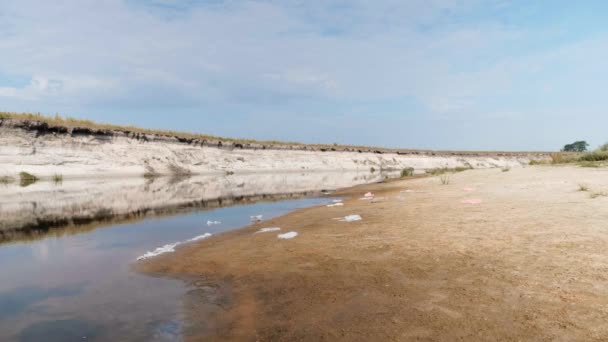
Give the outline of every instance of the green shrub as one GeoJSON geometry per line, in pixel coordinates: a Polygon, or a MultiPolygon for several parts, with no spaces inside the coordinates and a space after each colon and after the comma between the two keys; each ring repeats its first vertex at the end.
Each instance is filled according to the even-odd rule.
{"type": "Polygon", "coordinates": [[[39,180],[38,177],[26,172],[21,172],[19,173],[20,181],[20,185],[24,187],[27,186],[28,186],[38,181],[39,180]]]}
{"type": "Polygon", "coordinates": [[[414,168],[410,167],[406,168],[404,168],[401,172],[401,176],[402,178],[406,177],[410,177],[414,175],[414,168]]]}

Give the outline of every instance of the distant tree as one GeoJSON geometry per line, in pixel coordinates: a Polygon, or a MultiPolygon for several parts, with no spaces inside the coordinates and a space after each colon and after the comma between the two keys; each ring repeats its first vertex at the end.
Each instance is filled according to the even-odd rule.
{"type": "Polygon", "coordinates": [[[590,145],[585,141],[577,141],[573,143],[565,145],[562,151],[567,152],[583,152],[587,151],[587,147],[590,145]]]}

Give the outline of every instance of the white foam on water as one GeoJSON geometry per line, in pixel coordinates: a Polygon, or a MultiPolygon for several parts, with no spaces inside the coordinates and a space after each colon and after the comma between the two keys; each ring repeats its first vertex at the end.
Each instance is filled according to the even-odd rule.
{"type": "Polygon", "coordinates": [[[331,207],[342,206],[344,205],[344,203],[338,202],[336,203],[335,203],[327,205],[327,207],[331,207]]]}
{"type": "Polygon", "coordinates": [[[177,243],[167,244],[161,247],[156,248],[154,251],[149,251],[147,252],[143,255],[137,258],[138,261],[143,260],[150,258],[155,257],[162,254],[174,252],[175,251],[175,247],[182,243],[179,242],[175,242],[177,243]]]}
{"type": "Polygon", "coordinates": [[[156,248],[154,251],[148,251],[143,255],[138,257],[137,260],[139,261],[155,257],[162,254],[175,252],[175,248],[179,245],[184,243],[193,242],[208,238],[213,235],[209,233],[205,233],[205,234],[197,236],[191,239],[181,242],[176,242],[171,244],[167,244],[161,247],[156,248]]]}
{"type": "Polygon", "coordinates": [[[343,217],[345,218],[340,218],[339,221],[344,222],[353,222],[362,220],[362,218],[360,215],[352,214],[354,215],[350,215],[343,217]]]}
{"type": "Polygon", "coordinates": [[[219,221],[212,221],[208,220],[207,222],[207,226],[209,226],[221,224],[221,222],[219,221]]]}
{"type": "Polygon", "coordinates": [[[205,234],[197,236],[191,239],[187,240],[187,242],[192,242],[208,238],[212,236],[213,235],[209,233],[205,233],[205,234]]]}
{"type": "Polygon", "coordinates": [[[298,233],[296,232],[290,232],[283,234],[279,234],[277,237],[280,239],[290,239],[294,238],[298,236],[298,233]]]}
{"type": "Polygon", "coordinates": [[[280,231],[282,229],[278,227],[270,227],[268,228],[263,228],[256,232],[254,234],[270,232],[280,231]]]}
{"type": "Polygon", "coordinates": [[[255,216],[250,216],[251,222],[258,222],[262,221],[263,217],[263,215],[253,215],[255,216]]]}
{"type": "Polygon", "coordinates": [[[332,200],[333,203],[339,203],[344,201],[341,199],[335,199],[337,200],[332,200]]]}

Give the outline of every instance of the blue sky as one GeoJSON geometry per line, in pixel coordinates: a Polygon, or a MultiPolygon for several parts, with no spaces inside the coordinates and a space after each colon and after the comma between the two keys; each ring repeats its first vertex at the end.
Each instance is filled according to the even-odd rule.
{"type": "Polygon", "coordinates": [[[608,27],[605,23],[608,1],[591,1],[367,0],[282,0],[245,1],[197,0],[62,0],[56,1],[2,0],[0,10],[0,110],[53,113],[114,123],[180,130],[226,136],[293,141],[358,144],[416,148],[492,150],[556,150],[573,140],[586,139],[594,146],[608,141],[608,115],[604,112],[608,105],[608,27]]]}

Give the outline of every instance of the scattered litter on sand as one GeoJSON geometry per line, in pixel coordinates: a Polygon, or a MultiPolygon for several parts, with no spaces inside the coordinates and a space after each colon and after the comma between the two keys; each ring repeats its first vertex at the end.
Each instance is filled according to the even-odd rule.
{"type": "Polygon", "coordinates": [[[387,199],[384,197],[375,197],[377,198],[373,198],[371,201],[371,203],[376,203],[385,201],[387,199]]]}
{"type": "Polygon", "coordinates": [[[263,228],[254,233],[254,234],[263,233],[279,231],[282,229],[278,227],[270,227],[268,228],[263,228]]]}
{"type": "Polygon", "coordinates": [[[468,204],[479,204],[483,202],[481,199],[466,199],[461,202],[461,203],[468,204]]]}
{"type": "Polygon", "coordinates": [[[294,238],[298,236],[298,233],[296,232],[290,232],[283,234],[279,234],[277,237],[280,239],[290,239],[294,238]]]}
{"type": "Polygon", "coordinates": [[[337,202],[339,203],[335,203],[327,205],[327,207],[331,207],[342,206],[345,204],[341,202],[337,202]]]}
{"type": "Polygon", "coordinates": [[[475,189],[470,187],[466,187],[462,189],[466,192],[471,192],[475,191],[475,189]]]}
{"type": "Polygon", "coordinates": [[[208,220],[207,222],[207,226],[209,226],[221,224],[221,222],[219,221],[212,221],[208,220]]]}
{"type": "Polygon", "coordinates": [[[364,197],[360,198],[360,200],[372,200],[375,198],[373,197],[364,197]]]}
{"type": "Polygon", "coordinates": [[[367,192],[365,195],[364,193],[364,197],[374,197],[375,195],[371,192],[367,192]]]}
{"type": "Polygon", "coordinates": [[[181,243],[177,242],[172,244],[167,244],[161,247],[156,248],[154,251],[149,251],[147,252],[143,255],[137,258],[138,261],[144,260],[150,258],[155,257],[162,254],[174,252],[175,251],[175,247],[181,243]]]}
{"type": "Polygon", "coordinates": [[[337,218],[339,221],[344,222],[351,222],[358,221],[362,220],[362,217],[360,215],[352,214],[354,215],[349,215],[342,218],[337,218]]]}
{"type": "Polygon", "coordinates": [[[205,239],[212,236],[213,235],[209,233],[205,233],[205,234],[197,236],[193,238],[188,240],[187,242],[192,242],[200,240],[205,239]]]}
{"type": "Polygon", "coordinates": [[[263,215],[256,215],[254,216],[250,216],[251,222],[254,223],[261,222],[263,217],[263,215]]]}

